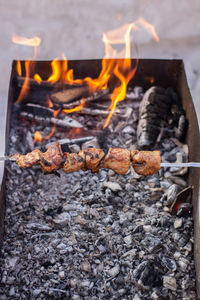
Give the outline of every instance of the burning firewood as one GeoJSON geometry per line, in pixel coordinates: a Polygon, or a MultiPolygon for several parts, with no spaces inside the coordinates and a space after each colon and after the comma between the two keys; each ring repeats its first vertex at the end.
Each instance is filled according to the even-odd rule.
{"type": "Polygon", "coordinates": [[[130,151],[126,149],[122,148],[110,148],[106,156],[102,149],[94,148],[89,148],[82,150],[78,153],[69,153],[67,152],[63,153],[60,145],[58,142],[54,142],[48,149],[44,154],[40,150],[36,149],[26,155],[16,154],[11,157],[16,159],[16,163],[23,168],[27,168],[37,164],[41,164],[43,171],[49,173],[55,171],[61,167],[63,168],[64,172],[69,173],[77,171],[81,169],[85,171],[90,170],[94,173],[99,171],[102,162],[102,167],[111,169],[118,174],[127,174],[131,160],[134,169],[138,174],[147,176],[155,173],[159,171],[160,167],[161,158],[160,157],[160,151],[140,151],[136,150],[130,151]]]}
{"type": "Polygon", "coordinates": [[[81,123],[68,116],[64,114],[60,114],[59,116],[55,117],[54,116],[56,112],[54,109],[42,106],[37,104],[30,103],[23,106],[23,110],[20,112],[20,116],[28,120],[32,120],[40,123],[41,124],[54,124],[57,126],[65,128],[71,127],[69,128],[82,128],[83,126],[81,123]]]}
{"type": "MultiPolygon", "coordinates": [[[[109,89],[108,88],[106,89],[100,90],[95,92],[88,96],[84,98],[85,103],[91,102],[96,100],[101,99],[106,95],[109,93],[109,89]]],[[[68,109],[70,109],[81,104],[82,100],[83,99],[78,99],[68,103],[62,103],[62,107],[68,109]]],[[[83,95],[81,95],[81,98],[82,98],[83,95]]]]}
{"type": "MultiPolygon", "coordinates": [[[[42,88],[52,90],[69,87],[76,86],[78,85],[76,84],[70,83],[70,86],[69,83],[65,83],[61,81],[55,82],[52,85],[52,81],[42,80],[38,82],[36,79],[32,78],[28,78],[28,88],[35,89],[42,88]]],[[[20,87],[20,88],[24,86],[24,83],[26,79],[26,77],[22,76],[16,76],[15,80],[18,87],[20,87]]]]}
{"type": "Polygon", "coordinates": [[[64,90],[54,93],[51,94],[51,100],[57,103],[61,104],[69,102],[84,97],[84,98],[89,96],[89,86],[82,86],[78,87],[74,87],[68,88],[64,90]]]}

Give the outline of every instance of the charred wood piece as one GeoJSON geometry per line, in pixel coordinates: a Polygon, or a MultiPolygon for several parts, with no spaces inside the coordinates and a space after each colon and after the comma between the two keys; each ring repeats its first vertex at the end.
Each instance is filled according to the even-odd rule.
{"type": "MultiPolygon", "coordinates": [[[[39,82],[33,78],[28,78],[28,88],[35,89],[41,88],[53,90],[51,89],[58,89],[75,86],[79,86],[79,84],[73,84],[65,83],[61,81],[54,82],[43,80],[39,82]]],[[[26,77],[20,76],[16,76],[15,81],[18,87],[20,88],[23,86],[26,79],[26,77]]]]}
{"type": "MultiPolygon", "coordinates": [[[[101,109],[97,109],[88,107],[84,107],[81,109],[82,110],[75,112],[79,114],[90,115],[94,116],[101,115],[105,116],[109,115],[110,111],[105,110],[101,109]]],[[[121,110],[115,110],[113,114],[114,115],[122,113],[119,111],[121,110]]]]}
{"type": "Polygon", "coordinates": [[[95,92],[90,95],[88,94],[89,92],[89,87],[87,86],[83,86],[85,87],[79,87],[64,90],[57,93],[51,94],[51,99],[52,101],[63,105],[61,106],[66,109],[70,109],[81,104],[82,103],[82,99],[80,98],[84,98],[85,103],[91,102],[99,99],[103,97],[109,93],[109,90],[107,89],[102,90],[95,92]],[[80,92],[82,91],[84,92],[85,89],[85,94],[80,92]],[[87,91],[87,95],[86,93],[87,91]]]}
{"type": "Polygon", "coordinates": [[[170,111],[173,99],[173,93],[170,89],[166,89],[157,87],[153,87],[146,91],[140,104],[139,111],[139,120],[137,128],[137,141],[138,147],[143,149],[150,148],[154,146],[159,134],[161,130],[162,125],[166,120],[170,111]]]}
{"type": "Polygon", "coordinates": [[[41,124],[54,124],[60,127],[66,128],[70,127],[71,128],[82,128],[83,126],[82,124],[75,120],[70,117],[66,116],[65,114],[61,114],[57,116],[57,118],[54,117],[54,110],[50,108],[44,107],[40,105],[34,104],[27,104],[22,106],[24,107],[20,113],[20,116],[25,118],[26,119],[35,121],[40,123],[41,124]]]}
{"type": "Polygon", "coordinates": [[[85,98],[89,96],[89,86],[81,86],[79,87],[71,87],[55,93],[52,93],[50,96],[51,100],[56,103],[61,104],[67,103],[74,100],[80,99],[84,97],[85,98]]]}

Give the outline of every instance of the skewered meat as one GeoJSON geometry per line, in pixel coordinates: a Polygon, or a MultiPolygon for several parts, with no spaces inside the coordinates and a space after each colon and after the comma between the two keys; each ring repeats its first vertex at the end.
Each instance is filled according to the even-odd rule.
{"type": "Polygon", "coordinates": [[[161,160],[160,155],[160,151],[144,151],[135,150],[131,151],[131,158],[133,167],[136,173],[146,176],[155,174],[156,173],[160,170],[160,164],[161,160]]]}
{"type": "Polygon", "coordinates": [[[60,168],[63,158],[63,152],[62,152],[60,144],[57,142],[56,142],[52,144],[45,153],[42,153],[40,161],[40,163],[44,172],[52,172],[60,168]]]}
{"type": "Polygon", "coordinates": [[[68,152],[64,153],[64,159],[65,161],[63,167],[64,172],[69,173],[77,171],[83,168],[85,163],[83,158],[79,155],[76,153],[66,153],[68,152]]]}
{"type": "Polygon", "coordinates": [[[120,148],[110,148],[104,160],[103,164],[103,168],[107,168],[111,169],[115,172],[119,174],[123,174],[127,173],[129,168],[130,162],[130,151],[126,149],[120,148]]]}
{"type": "Polygon", "coordinates": [[[16,154],[11,157],[15,158],[18,165],[23,168],[27,168],[37,164],[41,164],[43,171],[49,173],[63,167],[64,172],[69,173],[77,171],[81,169],[85,171],[90,169],[93,173],[99,171],[101,161],[103,160],[103,168],[108,168],[119,174],[124,174],[128,172],[131,159],[134,170],[139,174],[147,176],[155,173],[159,171],[160,167],[161,158],[160,157],[160,151],[142,151],[136,150],[130,151],[126,149],[122,148],[110,148],[106,156],[102,149],[94,148],[89,148],[82,150],[78,153],[63,153],[60,144],[57,142],[53,143],[44,154],[40,150],[36,149],[26,155],[16,154]]]}
{"type": "Polygon", "coordinates": [[[91,170],[92,173],[96,173],[98,172],[100,167],[100,163],[103,158],[105,155],[104,151],[100,149],[96,148],[87,148],[79,152],[79,156],[81,156],[85,162],[85,163],[82,169],[83,171],[90,170],[91,170]]]}
{"type": "Polygon", "coordinates": [[[40,161],[42,153],[39,149],[34,149],[33,151],[28,153],[25,155],[18,154],[18,153],[12,156],[12,157],[16,159],[16,163],[17,163],[19,167],[24,168],[28,168],[32,166],[40,163],[40,161]]]}

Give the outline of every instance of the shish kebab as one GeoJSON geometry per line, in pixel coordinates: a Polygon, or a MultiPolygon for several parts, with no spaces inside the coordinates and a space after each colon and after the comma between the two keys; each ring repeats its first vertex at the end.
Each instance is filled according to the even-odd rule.
{"type": "Polygon", "coordinates": [[[146,176],[152,175],[158,172],[161,167],[200,167],[200,163],[196,162],[182,163],[175,163],[161,162],[160,151],[144,151],[134,150],[130,151],[124,148],[109,148],[108,152],[106,155],[103,150],[96,148],[89,148],[82,150],[78,153],[63,152],[59,143],[55,142],[43,153],[38,148],[24,155],[17,153],[13,155],[9,156],[0,157],[0,160],[13,160],[22,168],[28,168],[34,165],[40,164],[44,173],[50,173],[55,171],[62,167],[65,173],[69,173],[81,170],[85,171],[90,170],[94,173],[98,172],[100,168],[106,168],[111,169],[118,174],[125,174],[129,171],[130,161],[136,173],[146,176]]]}

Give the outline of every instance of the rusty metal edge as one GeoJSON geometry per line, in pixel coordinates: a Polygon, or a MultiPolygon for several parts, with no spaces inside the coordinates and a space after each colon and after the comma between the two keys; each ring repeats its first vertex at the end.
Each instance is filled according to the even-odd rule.
{"type": "MultiPolygon", "coordinates": [[[[189,121],[189,125],[187,133],[186,141],[189,147],[189,161],[200,161],[200,134],[198,121],[190,91],[188,85],[184,66],[184,62],[182,65],[182,70],[180,75],[178,87],[182,102],[182,104],[186,112],[186,116],[189,121]]],[[[190,168],[189,173],[189,184],[193,186],[193,207],[194,229],[194,252],[196,275],[196,279],[197,299],[200,299],[200,168],[190,168]]]]}
{"type": "MultiPolygon", "coordinates": [[[[4,230],[4,220],[6,203],[5,200],[6,196],[5,195],[5,184],[6,172],[5,163],[3,163],[4,165],[2,166],[4,170],[3,172],[3,176],[4,177],[0,178],[0,246],[1,248],[3,238],[4,230]]],[[[14,60],[12,63],[11,69],[11,73],[9,85],[8,98],[7,112],[6,123],[5,145],[5,153],[7,153],[8,147],[8,139],[10,128],[10,122],[11,108],[14,90],[13,91],[13,86],[12,84],[15,73],[13,66],[14,66],[14,60]]]]}

